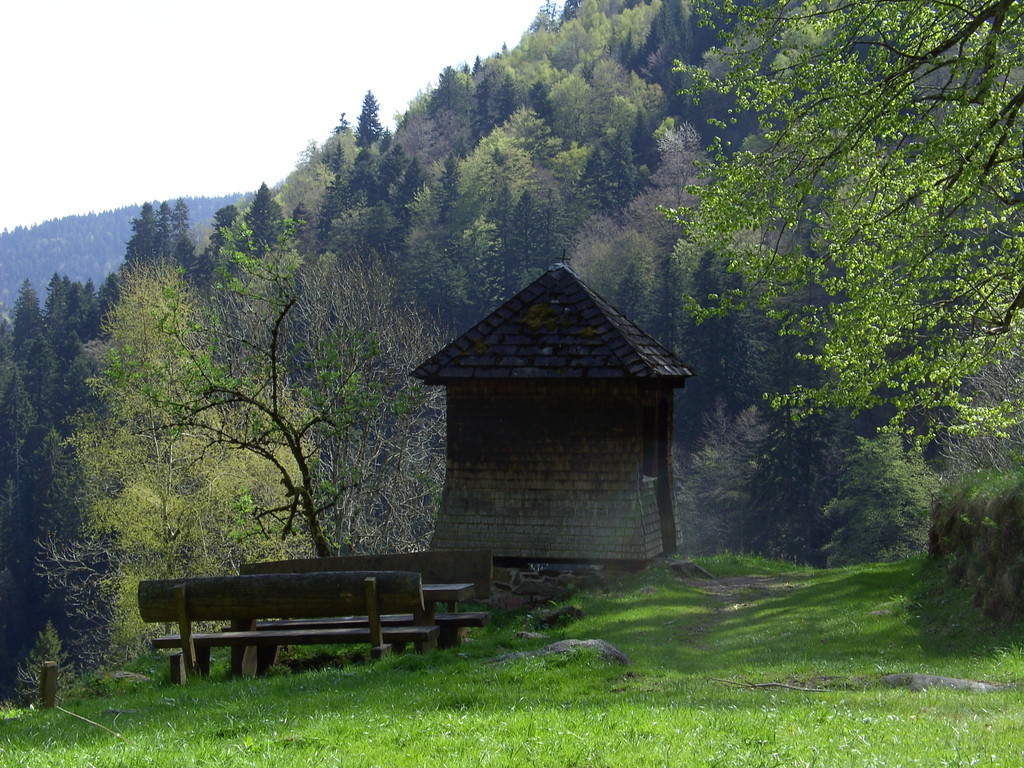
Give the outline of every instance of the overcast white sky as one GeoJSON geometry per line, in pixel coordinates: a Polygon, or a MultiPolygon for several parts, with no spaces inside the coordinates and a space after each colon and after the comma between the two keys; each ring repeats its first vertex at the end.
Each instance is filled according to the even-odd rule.
{"type": "Polygon", "coordinates": [[[155,4],[136,0],[24,0],[4,3],[0,15],[0,231],[55,218],[186,196],[213,196],[246,191],[284,179],[310,141],[326,139],[344,111],[354,125],[367,89],[373,91],[386,125],[420,91],[435,83],[441,69],[516,46],[544,0],[382,0],[378,2],[295,0],[275,4],[222,0],[180,0],[155,4]]]}

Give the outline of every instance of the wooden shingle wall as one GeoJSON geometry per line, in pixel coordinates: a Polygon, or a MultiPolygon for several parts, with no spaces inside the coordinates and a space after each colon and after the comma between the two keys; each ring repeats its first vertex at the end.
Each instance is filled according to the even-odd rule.
{"type": "Polygon", "coordinates": [[[447,472],[442,507],[431,546],[435,548],[490,549],[497,556],[576,560],[605,559],[644,560],[663,551],[661,524],[657,506],[655,480],[643,476],[642,410],[659,395],[634,381],[472,380],[448,384],[448,437],[447,472]]]}

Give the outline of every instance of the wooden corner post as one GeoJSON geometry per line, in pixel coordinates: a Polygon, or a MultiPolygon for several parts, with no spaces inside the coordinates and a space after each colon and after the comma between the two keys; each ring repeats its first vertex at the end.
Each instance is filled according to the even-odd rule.
{"type": "Polygon", "coordinates": [[[57,699],[58,663],[51,661],[44,661],[41,666],[39,680],[38,700],[42,708],[55,708],[57,699]]]}

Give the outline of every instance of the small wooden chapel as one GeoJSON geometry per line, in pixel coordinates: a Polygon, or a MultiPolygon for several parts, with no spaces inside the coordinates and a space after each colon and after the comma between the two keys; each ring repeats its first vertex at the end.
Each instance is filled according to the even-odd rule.
{"type": "Polygon", "coordinates": [[[672,455],[673,395],[694,373],[687,365],[590,289],[568,265],[558,264],[418,367],[412,375],[428,383],[447,387],[447,442],[446,479],[431,549],[489,549],[497,560],[568,563],[645,560],[676,549],[676,530],[672,499],[672,455]]]}

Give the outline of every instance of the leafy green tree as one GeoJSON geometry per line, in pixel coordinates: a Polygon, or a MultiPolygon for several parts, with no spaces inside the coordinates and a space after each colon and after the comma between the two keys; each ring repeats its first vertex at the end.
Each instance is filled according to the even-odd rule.
{"type": "Polygon", "coordinates": [[[44,543],[43,568],[51,590],[61,594],[73,616],[77,651],[90,658],[105,653],[128,658],[138,652],[148,631],[137,615],[136,590],[139,579],[234,573],[241,561],[286,555],[286,549],[260,533],[248,512],[255,502],[280,496],[273,477],[257,459],[210,445],[200,434],[163,428],[168,414],[156,409],[148,392],[185,387],[186,370],[178,365],[177,350],[161,332],[158,321],[173,312],[192,316],[194,299],[185,291],[179,271],[166,261],[127,271],[121,296],[104,323],[111,345],[109,370],[90,381],[100,407],[79,417],[71,442],[84,483],[72,475],[62,443],[46,443],[38,453],[39,519],[49,527],[37,535],[44,543]],[[126,387],[118,375],[128,367],[139,376],[126,387]],[[80,499],[81,507],[68,505],[80,499]]]}
{"type": "MultiPolygon", "coordinates": [[[[1024,8],[1009,0],[939,6],[923,0],[871,0],[833,6],[763,3],[730,7],[739,18],[723,47],[708,56],[709,68],[685,67],[695,96],[726,94],[737,102],[733,117],[718,121],[714,163],[706,185],[693,188],[701,200],[698,211],[676,210],[676,219],[687,223],[689,236],[727,256],[731,267],[762,287],[765,305],[780,316],[785,331],[807,339],[805,354],[830,373],[816,386],[794,391],[786,400],[807,411],[836,404],[865,408],[887,402],[903,420],[922,411],[947,410],[960,425],[999,424],[1019,417],[1014,406],[974,404],[961,390],[962,381],[1020,344],[1023,292],[1020,266],[1024,257],[1024,165],[1020,160],[1024,98],[1024,8]],[[760,133],[738,147],[727,145],[728,119],[741,120],[752,112],[760,120],[760,133]],[[796,308],[779,307],[775,302],[812,284],[822,287],[819,301],[796,308]]],[[[724,307],[744,301],[741,295],[727,294],[724,307]]]]}
{"type": "MultiPolygon", "coordinates": [[[[339,498],[364,480],[364,466],[351,462],[345,448],[387,405],[380,373],[381,341],[376,327],[378,318],[362,318],[357,328],[339,322],[345,310],[333,306],[323,291],[310,291],[302,282],[300,256],[279,244],[277,250],[257,258],[240,251],[234,253],[235,270],[208,309],[198,308],[180,279],[166,283],[161,303],[147,314],[156,329],[156,342],[165,351],[155,359],[140,355],[134,345],[119,347],[110,370],[113,384],[143,398],[161,421],[155,429],[161,434],[187,433],[213,450],[235,451],[263,462],[279,480],[281,494],[252,499],[252,513],[260,524],[285,536],[302,531],[317,556],[336,553],[342,543],[335,539],[339,498]]],[[[408,398],[395,398],[395,406],[408,407],[408,398]]]]}

